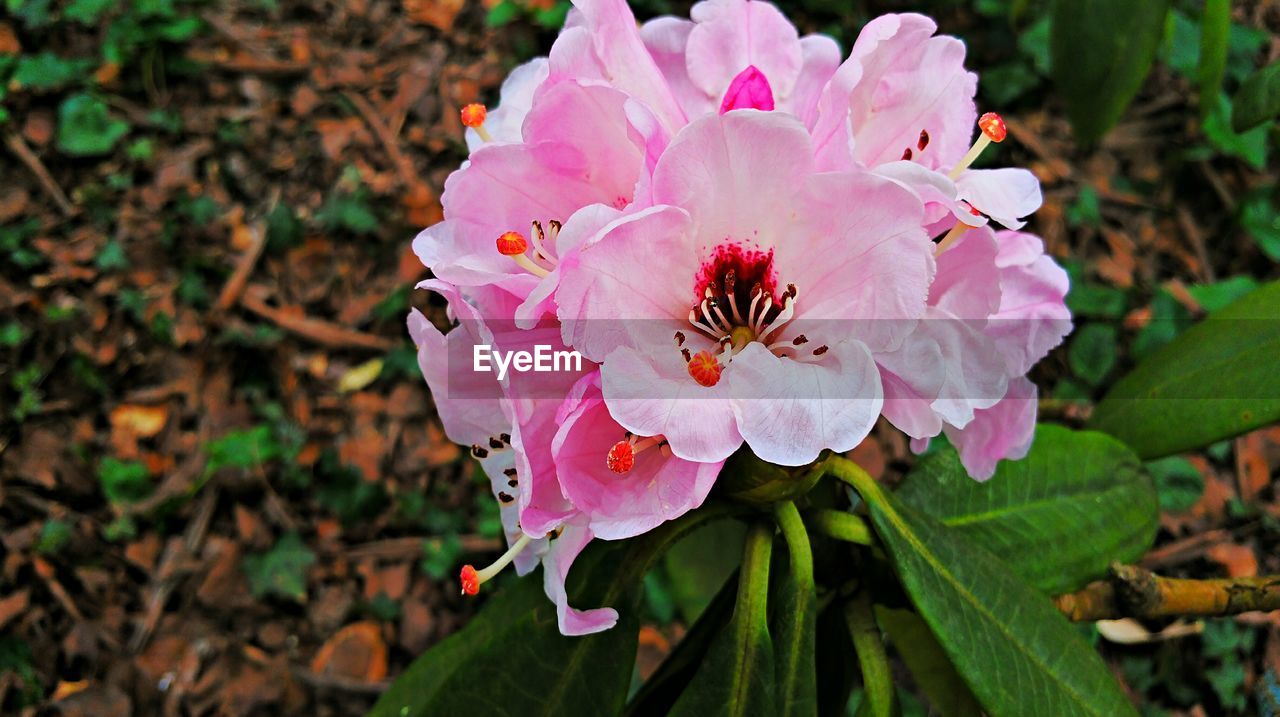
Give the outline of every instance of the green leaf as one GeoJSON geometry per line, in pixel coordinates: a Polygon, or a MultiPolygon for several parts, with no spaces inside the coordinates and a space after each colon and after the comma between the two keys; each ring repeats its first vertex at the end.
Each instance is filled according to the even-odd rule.
{"type": "Polygon", "coordinates": [[[611,606],[619,611],[619,623],[612,629],[584,637],[565,637],[558,632],[555,605],[544,595],[541,576],[529,575],[498,591],[466,626],[416,659],[379,699],[367,717],[423,717],[427,715],[478,714],[521,715],[618,714],[622,709],[634,666],[637,639],[640,586],[644,574],[670,545],[700,523],[726,514],[723,510],[706,507],[627,542],[593,542],[574,562],[567,585],[570,603],[580,607],[611,606]]]}
{"type": "Polygon", "coordinates": [[[1270,283],[1208,317],[1157,351],[1116,384],[1095,409],[1090,425],[1126,442],[1145,460],[1192,450],[1280,420],[1280,372],[1275,371],[1275,358],[1280,350],[1280,282],[1270,283]]]}
{"type": "Polygon", "coordinates": [[[1225,154],[1240,158],[1259,171],[1265,169],[1269,140],[1269,128],[1261,125],[1242,133],[1233,129],[1233,109],[1226,95],[1221,93],[1203,125],[1203,132],[1212,145],[1225,154]]]}
{"type": "Polygon", "coordinates": [[[843,462],[832,467],[842,479],[853,484],[868,505],[874,525],[914,605],[985,709],[992,715],[1095,715],[1102,717],[1137,714],[1101,659],[1057,610],[1047,596],[1020,580],[1006,565],[959,533],[885,493],[873,479],[855,466],[843,462]]]}
{"type": "Polygon", "coordinates": [[[88,25],[94,25],[102,15],[117,5],[117,0],[72,0],[63,11],[63,17],[88,25]]]}
{"type": "Polygon", "coordinates": [[[45,555],[56,555],[69,543],[73,535],[73,525],[63,519],[51,518],[44,523],[34,548],[39,553],[45,555]]]}
{"type": "Polygon", "coordinates": [[[1162,287],[1156,293],[1152,300],[1150,318],[1135,337],[1130,349],[1133,360],[1141,361],[1175,338],[1191,324],[1190,312],[1166,289],[1162,287]]]}
{"type": "Polygon", "coordinates": [[[153,488],[149,471],[144,464],[137,462],[123,462],[109,456],[103,460],[99,467],[98,476],[106,497],[112,504],[133,503],[142,500],[150,495],[153,488]]]}
{"type": "Polygon", "coordinates": [[[217,439],[210,441],[206,447],[208,458],[207,470],[212,471],[227,467],[246,469],[255,467],[281,456],[281,449],[269,425],[261,424],[247,431],[232,431],[217,439]]]}
{"type": "Polygon", "coordinates": [[[1232,125],[1237,132],[1244,132],[1259,126],[1280,114],[1280,62],[1275,62],[1249,76],[1237,92],[1233,102],[1232,125]]]}
{"type": "Polygon", "coordinates": [[[677,701],[669,714],[678,717],[712,715],[775,715],[777,710],[773,646],[767,623],[768,587],[773,536],[772,524],[757,523],[749,529],[745,543],[733,616],[712,644],[693,680],[677,701]]]}
{"type": "Polygon", "coordinates": [[[1202,30],[1200,40],[1200,62],[1198,70],[1198,81],[1201,117],[1207,117],[1221,90],[1225,74],[1228,55],[1228,43],[1231,25],[1231,11],[1230,0],[1206,0],[1202,22],[1202,30]]]}
{"type": "Polygon", "coordinates": [[[877,604],[875,611],[877,620],[883,628],[917,684],[928,698],[936,713],[944,717],[981,717],[981,707],[926,624],[916,613],[902,609],[891,609],[877,604]]]}
{"type": "Polygon", "coordinates": [[[78,59],[64,59],[49,51],[44,51],[37,55],[24,55],[19,58],[10,81],[24,87],[40,90],[54,90],[70,85],[83,75],[91,65],[89,61],[78,59]]]}
{"type": "Polygon", "coordinates": [[[1247,276],[1238,276],[1219,281],[1212,284],[1198,284],[1187,287],[1189,293],[1204,310],[1210,313],[1220,310],[1259,287],[1257,281],[1247,276]]]}
{"type": "Polygon", "coordinates": [[[1068,359],[1070,367],[1075,375],[1091,385],[1099,385],[1115,366],[1117,353],[1118,333],[1115,325],[1099,323],[1089,323],[1076,331],[1068,349],[1068,359]]]}
{"type": "Polygon", "coordinates": [[[1280,208],[1277,203],[1274,187],[1250,193],[1242,202],[1240,220],[1243,227],[1252,237],[1260,249],[1272,260],[1280,262],[1280,208]]]}
{"type": "Polygon", "coordinates": [[[1069,116],[1079,138],[1088,144],[1097,141],[1117,122],[1145,79],[1160,43],[1170,2],[1166,0],[1135,2],[1131,0],[1054,0],[1052,8],[1051,45],[1053,77],[1067,105],[1069,116]]]}
{"type": "Polygon", "coordinates": [[[1172,456],[1146,463],[1147,472],[1153,477],[1159,498],[1160,511],[1182,512],[1191,508],[1199,499],[1203,492],[1205,486],[1203,477],[1198,469],[1187,459],[1177,456],[1172,456]]]}
{"type": "Polygon", "coordinates": [[[91,156],[109,153],[129,131],[129,126],[126,122],[110,117],[106,103],[91,95],[82,93],[73,95],[62,102],[58,111],[57,145],[65,153],[75,156],[91,156]]]}
{"type": "Polygon", "coordinates": [[[788,717],[817,714],[816,670],[815,665],[816,615],[817,610],[812,551],[807,532],[794,503],[780,503],[774,511],[787,549],[787,569],[783,572],[775,570],[770,603],[770,634],[774,638],[777,693],[779,709],[778,714],[788,717]]]}
{"type": "Polygon", "coordinates": [[[268,552],[246,556],[243,562],[243,568],[248,579],[251,593],[259,598],[269,595],[274,595],[302,602],[306,597],[306,571],[316,560],[316,556],[303,542],[297,533],[289,533],[282,537],[268,552]]]}
{"type": "Polygon", "coordinates": [[[1118,318],[1124,315],[1127,305],[1127,298],[1123,291],[1107,286],[1073,282],[1066,298],[1066,302],[1073,315],[1106,318],[1118,318]]]}
{"type": "Polygon", "coordinates": [[[680,615],[687,624],[693,623],[720,589],[727,577],[738,569],[745,532],[745,525],[738,521],[718,521],[697,529],[670,549],[663,558],[662,565],[670,581],[672,595],[680,615]]]}
{"type": "Polygon", "coordinates": [[[1134,561],[1150,547],[1157,528],[1157,497],[1150,479],[1142,473],[1137,456],[1125,445],[1102,433],[1073,431],[1060,426],[1040,424],[1026,459],[1001,461],[992,479],[982,483],[970,479],[951,446],[921,461],[903,482],[896,494],[905,503],[932,516],[1005,562],[1018,576],[1046,593],[1056,594],[1072,591],[1105,574],[1110,561],[1134,561]]]}
{"type": "Polygon", "coordinates": [[[628,703],[624,715],[628,717],[637,717],[645,715],[667,714],[692,679],[703,660],[711,643],[724,629],[732,613],[734,605],[738,580],[736,572],[726,580],[710,603],[689,630],[650,678],[644,683],[628,703]]]}

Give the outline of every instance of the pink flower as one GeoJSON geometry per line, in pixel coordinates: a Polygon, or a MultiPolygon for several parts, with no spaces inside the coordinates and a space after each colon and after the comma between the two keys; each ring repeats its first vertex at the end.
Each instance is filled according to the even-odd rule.
{"type": "MultiPolygon", "coordinates": [[[[524,140],[501,143],[495,139],[472,152],[469,162],[447,179],[442,200],[446,220],[421,232],[412,244],[421,261],[440,279],[474,294],[471,287],[492,287],[502,291],[470,297],[486,316],[503,316],[501,303],[490,307],[486,301],[507,293],[523,301],[533,295],[534,302],[517,310],[526,321],[535,321],[544,310],[557,278],[552,276],[566,242],[557,236],[561,226],[584,207],[622,208],[634,199],[637,183],[646,178],[643,148],[625,116],[626,96],[605,86],[583,86],[575,82],[561,82],[537,91],[537,103],[522,118],[524,140]],[[512,231],[524,241],[525,250],[506,255],[494,242],[512,231]]],[[[521,85],[521,95],[539,74],[530,69],[531,78],[521,85]]],[[[492,114],[510,109],[513,116],[521,107],[503,107],[492,114]]],[[[566,240],[580,241],[582,234],[571,234],[566,240]]]]}
{"type": "MultiPolygon", "coordinates": [[[[555,386],[513,386],[517,378],[504,385],[492,374],[449,369],[448,357],[470,356],[473,344],[484,344],[513,350],[525,343],[555,340],[558,330],[508,331],[497,335],[453,286],[437,281],[423,281],[418,287],[436,290],[447,298],[451,310],[463,320],[446,335],[438,330],[417,310],[409,315],[409,332],[418,348],[420,367],[428,383],[447,435],[459,443],[468,444],[490,480],[510,549],[493,564],[479,572],[469,565],[462,568],[463,593],[475,594],[482,583],[513,562],[519,575],[527,574],[540,562],[544,568],[544,591],[556,604],[560,631],[566,635],[585,634],[611,628],[617,619],[617,613],[609,607],[582,611],[569,607],[564,587],[568,569],[586,544],[594,537],[587,517],[567,503],[559,489],[551,463],[550,445],[560,400],[555,386]],[[513,395],[537,396],[549,393],[553,397],[512,399],[513,395]]],[[[573,375],[553,379],[572,384],[573,375]]],[[[569,389],[562,385],[560,396],[569,389]]]]}
{"type": "Polygon", "coordinates": [[[816,173],[811,140],[803,125],[790,115],[747,110],[703,117],[681,131],[664,153],[652,176],[654,207],[628,215],[585,246],[561,278],[557,299],[566,342],[602,365],[602,382],[609,411],[620,424],[640,436],[665,435],[675,456],[696,461],[722,461],[745,441],[760,458],[786,466],[811,462],[822,449],[850,450],[866,436],[880,412],[882,392],[873,355],[895,350],[921,315],[933,270],[932,247],[922,228],[922,205],[915,195],[894,183],[865,172],[816,173]]]}
{"type": "Polygon", "coordinates": [[[658,436],[641,438],[626,431],[610,414],[604,403],[600,387],[600,376],[597,372],[580,379],[560,408],[555,422],[560,425],[551,444],[557,474],[566,498],[588,518],[588,524],[595,535],[603,539],[619,539],[639,535],[700,505],[709,493],[723,462],[696,463],[673,456],[664,438],[658,436]]]}
{"type": "MultiPolygon", "coordinates": [[[[907,340],[902,351],[880,362],[886,388],[885,417],[915,439],[925,439],[944,431],[959,450],[962,461],[971,476],[982,481],[991,476],[999,459],[1025,457],[1035,427],[1036,390],[1024,374],[1071,331],[1071,316],[1064,303],[1069,284],[1065,271],[1044,254],[1042,242],[1036,236],[1014,232],[995,233],[985,227],[963,232],[954,244],[938,256],[938,272],[930,294],[930,315],[907,340]],[[952,370],[941,377],[913,369],[913,363],[930,354],[952,356],[952,370]],[[967,350],[957,350],[959,341],[967,345],[967,350]]],[[[912,444],[922,450],[927,440],[912,444]]]]}
{"type": "Polygon", "coordinates": [[[990,477],[999,460],[1025,455],[1035,428],[1035,387],[1024,376],[1070,329],[1065,276],[1034,236],[992,228],[1018,229],[1041,202],[1039,182],[1023,169],[974,170],[971,163],[1009,131],[998,116],[976,112],[976,76],[964,68],[965,46],[919,14],[888,15],[867,23],[844,61],[837,43],[825,36],[801,36],[775,5],[759,0],[703,0],[687,19],[661,17],[639,26],[624,0],[577,0],[549,54],[513,70],[492,113],[474,105],[462,111],[471,158],[445,182],[443,222],[420,233],[413,248],[436,277],[419,285],[443,294],[460,325],[445,335],[416,313],[409,318],[421,365],[448,436],[470,445],[491,481],[511,549],[488,569],[463,568],[463,591],[472,592],[510,562],[522,575],[539,563],[565,635],[608,629],[618,618],[612,609],[570,609],[563,585],[570,565],[589,540],[634,537],[703,504],[726,458],[745,445],[763,460],[784,466],[810,463],[824,450],[852,450],[883,414],[921,446],[945,432],[974,478],[990,477]],[[543,346],[582,352],[583,367],[551,376],[515,374],[501,379],[465,368],[477,343],[508,351],[543,346]]]}

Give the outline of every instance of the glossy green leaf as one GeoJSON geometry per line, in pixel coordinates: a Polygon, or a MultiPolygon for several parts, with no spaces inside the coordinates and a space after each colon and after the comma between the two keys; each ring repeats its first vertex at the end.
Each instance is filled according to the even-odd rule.
{"type": "Polygon", "coordinates": [[[697,620],[659,667],[644,683],[628,703],[624,713],[624,717],[641,717],[646,715],[667,714],[693,678],[705,657],[711,643],[724,629],[732,613],[737,592],[738,577],[736,571],[724,583],[720,590],[701,613],[697,620]]]}
{"type": "Polygon", "coordinates": [[[726,520],[715,522],[697,529],[671,548],[661,561],[668,577],[674,602],[679,614],[688,625],[693,623],[724,583],[726,578],[737,570],[746,526],[739,521],[726,520]]]}
{"type": "Polygon", "coordinates": [[[1053,77],[1067,105],[1068,113],[1078,137],[1085,142],[1095,142],[1115,124],[1140,87],[1150,68],[1163,33],[1170,0],[1054,0],[1052,7],[1051,48],[1053,77]]]}
{"type": "Polygon", "coordinates": [[[934,709],[942,717],[981,717],[981,707],[924,621],[913,611],[877,606],[875,612],[877,620],[889,637],[891,643],[911,673],[913,679],[928,698],[934,709]]]}
{"type": "Polygon", "coordinates": [[[1057,425],[1040,424],[1030,451],[1024,459],[1001,461],[993,478],[981,483],[969,478],[953,448],[948,447],[923,459],[904,481],[897,494],[901,500],[933,516],[1007,563],[1022,579],[1051,595],[1072,591],[1105,574],[1110,562],[1135,560],[1151,546],[1157,527],[1157,497],[1151,481],[1141,470],[1137,456],[1127,446],[1102,433],[1073,431],[1057,425]]]}
{"type": "Polygon", "coordinates": [[[716,637],[694,678],[668,714],[678,717],[689,716],[723,715],[737,717],[745,715],[773,716],[777,711],[773,646],[767,623],[769,574],[773,537],[773,525],[761,523],[750,527],[744,546],[734,613],[726,628],[716,637]]]}
{"type": "Polygon", "coordinates": [[[1280,354],[1280,281],[1268,284],[1213,314],[1156,351],[1128,375],[1117,382],[1095,410],[1090,425],[1124,441],[1146,460],[1191,450],[1252,430],[1280,419],[1280,371],[1276,371],[1276,356],[1280,354]]]}
{"type": "Polygon", "coordinates": [[[570,575],[579,583],[570,594],[582,597],[582,586],[604,587],[601,603],[577,601],[579,605],[609,604],[619,610],[619,623],[611,630],[581,638],[559,635],[554,605],[543,595],[541,574],[535,574],[499,591],[467,626],[416,659],[379,700],[367,717],[420,717],[444,714],[545,715],[568,714],[582,710],[609,715],[620,711],[628,687],[636,649],[638,627],[634,575],[620,566],[624,561],[613,546],[594,546],[578,558],[570,575]]]}
{"type": "Polygon", "coordinates": [[[1199,90],[1201,117],[1208,116],[1221,89],[1225,74],[1229,47],[1229,37],[1231,25],[1231,13],[1230,0],[1206,0],[1203,13],[1200,43],[1200,62],[1197,72],[1199,90]]]}
{"type": "Polygon", "coordinates": [[[1033,714],[1042,717],[1065,715],[1090,715],[1112,717],[1137,714],[1099,656],[1055,608],[1049,598],[1017,577],[1006,565],[961,534],[887,493],[863,471],[846,467],[836,467],[867,501],[874,525],[914,605],[982,705],[992,716],[1033,714]]]}
{"type": "Polygon", "coordinates": [[[774,645],[777,680],[778,714],[787,717],[813,716],[817,714],[816,672],[815,664],[816,616],[817,609],[812,550],[807,532],[794,503],[782,503],[775,510],[780,531],[788,551],[784,570],[775,569],[770,602],[770,630],[774,645]]]}
{"type": "Polygon", "coordinates": [[[1068,348],[1068,362],[1074,374],[1087,383],[1095,386],[1101,383],[1115,366],[1117,353],[1118,333],[1115,325],[1102,323],[1088,323],[1076,331],[1068,348]]]}
{"type": "Polygon", "coordinates": [[[619,623],[612,629],[584,637],[565,637],[558,632],[555,607],[543,594],[541,575],[532,575],[496,592],[484,609],[462,629],[416,659],[373,707],[368,717],[421,717],[427,715],[460,714],[513,715],[618,714],[622,710],[633,671],[637,641],[640,586],[643,575],[671,544],[701,522],[726,514],[719,506],[710,506],[626,543],[592,543],[578,558],[569,574],[568,591],[572,604],[582,607],[605,605],[618,609],[619,623]]]}
{"type": "Polygon", "coordinates": [[[1260,125],[1280,115],[1280,62],[1276,62],[1259,70],[1246,79],[1234,98],[1232,120],[1235,131],[1244,132],[1260,125]]]}

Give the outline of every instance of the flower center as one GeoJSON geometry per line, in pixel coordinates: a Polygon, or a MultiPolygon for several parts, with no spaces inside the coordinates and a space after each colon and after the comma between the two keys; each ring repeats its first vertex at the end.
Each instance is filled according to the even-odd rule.
{"type": "MultiPolygon", "coordinates": [[[[718,384],[724,365],[753,341],[759,341],[777,356],[790,352],[789,358],[802,359],[799,347],[809,342],[803,333],[789,340],[780,340],[780,334],[795,315],[798,290],[794,284],[787,284],[780,296],[775,296],[777,284],[774,273],[772,252],[745,248],[737,244],[726,244],[718,247],[699,272],[696,284],[699,290],[688,316],[690,326],[718,342],[716,350],[693,353],[684,345],[687,338],[683,332],[675,332],[675,342],[685,359],[690,376],[701,385],[709,387],[718,384]]],[[[824,345],[815,349],[803,358],[822,356],[828,348],[824,345]]]]}

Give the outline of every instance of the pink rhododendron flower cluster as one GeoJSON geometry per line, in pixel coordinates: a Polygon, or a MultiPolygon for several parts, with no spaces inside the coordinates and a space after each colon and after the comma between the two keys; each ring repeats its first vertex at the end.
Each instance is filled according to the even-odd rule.
{"type": "Polygon", "coordinates": [[[492,483],[511,550],[485,570],[463,568],[463,590],[470,593],[511,561],[522,574],[543,563],[546,593],[556,603],[562,633],[583,634],[609,628],[618,618],[612,609],[570,609],[563,584],[570,565],[589,540],[635,537],[702,504],[727,457],[745,446],[765,461],[794,467],[859,445],[881,415],[912,438],[916,449],[945,432],[973,478],[988,478],[999,460],[1026,455],[1035,423],[1036,391],[1025,373],[1070,331],[1066,273],[1047,256],[1038,237],[1016,231],[1041,202],[1038,181],[1025,169],[970,169],[986,145],[1006,139],[1003,120],[975,110],[976,76],[963,68],[965,47],[922,15],[884,15],[865,26],[846,59],[828,36],[801,36],[775,6],[756,0],[703,0],[687,20],[664,16],[638,26],[624,0],[578,0],[551,52],[511,72],[495,109],[464,108],[470,159],[447,179],[443,200],[445,220],[418,235],[413,248],[435,277],[419,285],[443,295],[458,325],[445,334],[415,311],[408,319],[423,370],[449,437],[472,447],[492,483]],[[471,358],[480,344],[496,352],[575,350],[583,360],[556,372],[477,372],[471,358]]]}

